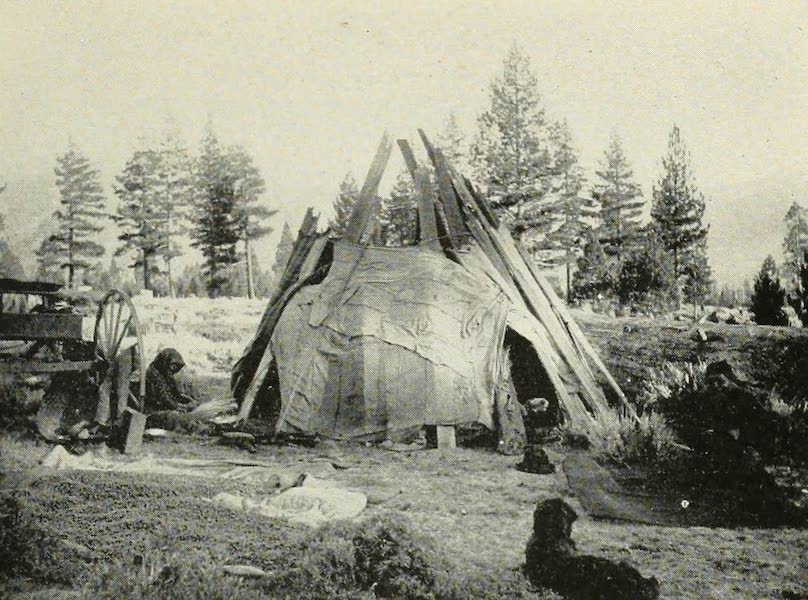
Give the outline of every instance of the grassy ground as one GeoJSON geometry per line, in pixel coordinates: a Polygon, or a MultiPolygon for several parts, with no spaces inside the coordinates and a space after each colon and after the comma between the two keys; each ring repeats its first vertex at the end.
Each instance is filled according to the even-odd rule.
{"type": "MultiPolygon", "coordinates": [[[[544,476],[521,473],[513,467],[520,460],[477,449],[399,453],[375,447],[344,445],[313,448],[262,446],[256,456],[204,440],[181,437],[147,444],[147,452],[160,456],[244,458],[293,463],[328,453],[352,468],[336,471],[333,476],[342,486],[365,493],[369,499],[366,515],[399,514],[408,517],[420,533],[431,535],[457,571],[471,578],[497,577],[522,563],[535,502],[554,496],[564,496],[581,515],[573,534],[582,552],[633,561],[644,574],[659,578],[663,598],[781,598],[783,589],[808,593],[808,532],[790,529],[737,529],[671,528],[598,522],[588,519],[570,494],[563,473],[544,476]]],[[[260,517],[215,508],[204,500],[220,490],[258,495],[265,492],[251,484],[117,474],[59,472],[33,482],[29,498],[40,519],[62,538],[87,546],[101,561],[125,560],[168,537],[189,552],[204,549],[219,559],[277,569],[278,548],[302,535],[299,529],[260,517]]],[[[795,359],[808,345],[808,335],[795,330],[717,325],[704,326],[707,342],[697,341],[692,325],[632,319],[610,319],[580,313],[577,318],[630,396],[650,367],[668,361],[704,360],[729,353],[785,387],[801,385],[795,359]]],[[[157,300],[143,307],[149,357],[160,347],[178,346],[195,377],[207,378],[216,390],[226,390],[228,368],[256,327],[263,306],[199,301],[180,306],[157,300]]],[[[51,447],[5,433],[0,438],[0,472],[34,467],[51,447]]],[[[21,597],[50,597],[42,590],[21,597]]]]}
{"type": "MultiPolygon", "coordinates": [[[[184,439],[180,442],[149,443],[148,452],[159,456],[257,458],[288,464],[325,454],[339,459],[351,468],[336,471],[334,478],[347,488],[364,492],[369,498],[368,515],[390,512],[407,515],[419,531],[435,538],[456,569],[472,574],[516,567],[522,560],[535,502],[553,496],[564,496],[582,513],[574,498],[569,498],[563,474],[536,476],[514,470],[517,459],[475,449],[461,449],[452,453],[433,451],[399,453],[372,447],[341,445],[327,448],[263,447],[257,456],[232,449],[184,439]]],[[[157,476],[144,477],[93,473],[57,473],[34,482],[32,496],[45,522],[55,527],[63,537],[87,546],[107,561],[142,551],[158,531],[170,531],[169,535],[190,549],[207,548],[222,558],[272,568],[273,552],[263,541],[277,539],[277,524],[267,519],[215,508],[201,499],[234,487],[204,479],[179,481],[157,476]]],[[[669,528],[596,522],[582,516],[573,534],[583,552],[632,561],[646,574],[656,574],[665,598],[778,598],[782,589],[808,591],[804,558],[808,550],[808,532],[798,530],[669,528]]],[[[47,448],[4,438],[2,442],[4,468],[33,463],[47,448]]],[[[234,490],[259,495],[262,490],[240,482],[234,490]]]]}
{"type": "Polygon", "coordinates": [[[596,348],[619,383],[630,398],[637,392],[650,367],[657,367],[665,362],[683,363],[728,358],[743,364],[761,384],[783,391],[786,396],[805,392],[808,387],[808,329],[800,329],[780,327],[663,321],[644,318],[612,318],[592,313],[574,311],[574,316],[584,332],[596,348]]]}

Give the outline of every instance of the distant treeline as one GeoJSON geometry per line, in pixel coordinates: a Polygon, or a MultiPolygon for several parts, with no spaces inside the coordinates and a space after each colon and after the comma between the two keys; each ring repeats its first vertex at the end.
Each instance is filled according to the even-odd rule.
{"type": "MultiPolygon", "coordinates": [[[[687,149],[679,128],[673,125],[659,178],[650,193],[650,206],[634,176],[619,135],[613,135],[592,182],[587,182],[568,122],[548,120],[529,59],[516,46],[507,54],[501,71],[490,86],[490,105],[477,119],[477,130],[467,145],[454,116],[449,117],[438,143],[450,163],[458,165],[489,198],[496,212],[542,267],[563,267],[565,278],[564,292],[570,300],[597,299],[628,304],[650,302],[674,305],[684,300],[701,303],[713,288],[706,253],[707,226],[703,222],[706,199],[696,186],[687,149]],[[650,223],[643,217],[650,211],[650,223]]],[[[411,178],[403,171],[389,197],[384,198],[375,233],[376,242],[388,245],[405,245],[414,241],[415,206],[411,178]]],[[[333,230],[343,231],[359,189],[350,173],[341,184],[334,206],[333,230]]]]}
{"type": "MultiPolygon", "coordinates": [[[[619,135],[614,133],[590,182],[586,179],[572,133],[566,121],[552,121],[547,116],[529,58],[513,46],[489,89],[489,106],[477,118],[477,130],[467,140],[452,114],[437,141],[448,161],[469,176],[491,202],[495,210],[540,266],[564,272],[562,290],[570,301],[589,300],[623,305],[671,308],[682,303],[744,305],[752,301],[752,287],[714,289],[706,251],[708,227],[704,222],[705,198],[696,184],[688,150],[679,128],[673,124],[657,179],[646,193],[636,181],[619,135]]],[[[42,241],[37,252],[40,278],[63,280],[71,287],[82,283],[100,287],[125,283],[164,294],[265,295],[283,267],[292,243],[292,233],[285,228],[272,270],[260,270],[250,245],[269,232],[274,211],[259,201],[266,186],[250,155],[242,147],[222,145],[209,124],[197,153],[191,153],[171,131],[157,144],[135,150],[116,179],[113,191],[118,203],[110,214],[98,172],[76,146],[57,158],[56,179],[61,204],[55,215],[56,229],[42,241]],[[177,274],[175,265],[184,236],[202,253],[204,261],[177,274]],[[111,218],[121,231],[111,261],[104,261],[105,250],[95,239],[111,218]],[[124,277],[127,267],[135,275],[124,277]]],[[[415,242],[416,211],[412,179],[404,170],[385,199],[369,240],[381,245],[409,245],[415,242]]],[[[808,241],[805,210],[795,203],[787,214],[786,262],[782,270],[788,289],[801,289],[799,275],[808,241]]],[[[343,232],[360,189],[350,172],[340,184],[330,225],[336,236],[343,232]]],[[[6,246],[0,246],[0,273],[16,273],[21,270],[6,246]]]]}

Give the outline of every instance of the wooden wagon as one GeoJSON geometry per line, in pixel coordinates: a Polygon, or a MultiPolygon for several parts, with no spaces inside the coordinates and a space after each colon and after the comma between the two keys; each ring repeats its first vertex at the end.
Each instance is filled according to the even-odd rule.
{"type": "MultiPolygon", "coordinates": [[[[110,373],[124,350],[137,353],[125,386],[127,397],[123,403],[141,410],[145,391],[145,372],[142,334],[134,305],[126,293],[116,289],[108,291],[98,303],[91,335],[85,324],[87,317],[72,310],[67,301],[71,294],[63,289],[61,285],[47,282],[0,279],[0,374],[56,375],[60,374],[89,372],[94,369],[101,373],[110,373]]],[[[98,386],[100,394],[110,394],[110,386],[101,381],[98,386]]]]}

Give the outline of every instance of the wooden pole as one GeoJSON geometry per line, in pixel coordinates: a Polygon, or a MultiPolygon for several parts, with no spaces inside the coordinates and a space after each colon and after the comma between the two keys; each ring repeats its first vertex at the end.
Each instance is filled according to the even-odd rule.
{"type": "Polygon", "coordinates": [[[367,230],[373,217],[378,211],[380,202],[377,196],[378,187],[387,165],[392,151],[392,143],[386,131],[381,140],[375,156],[372,162],[362,188],[353,209],[345,234],[345,238],[352,243],[359,244],[367,230]]]}

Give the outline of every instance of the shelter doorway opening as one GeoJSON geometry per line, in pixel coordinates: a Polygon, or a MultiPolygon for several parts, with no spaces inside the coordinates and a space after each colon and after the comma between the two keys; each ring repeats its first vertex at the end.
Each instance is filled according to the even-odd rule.
{"type": "Polygon", "coordinates": [[[510,375],[516,397],[522,408],[521,412],[524,416],[524,424],[528,443],[532,443],[535,434],[550,430],[560,424],[560,414],[558,400],[554,387],[532,344],[526,339],[508,327],[504,339],[504,347],[510,362],[510,375]]]}

